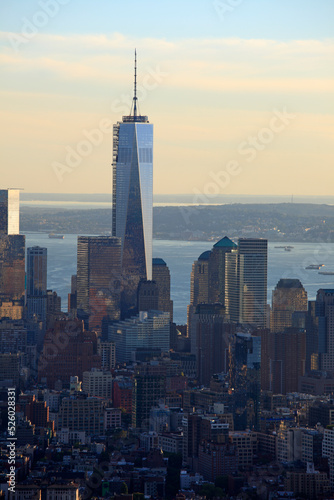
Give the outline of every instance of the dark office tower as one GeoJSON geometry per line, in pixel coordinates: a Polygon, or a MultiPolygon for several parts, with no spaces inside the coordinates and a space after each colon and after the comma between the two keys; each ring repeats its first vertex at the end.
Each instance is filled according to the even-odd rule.
{"type": "Polygon", "coordinates": [[[291,327],[279,332],[270,332],[264,329],[261,333],[261,358],[263,361],[261,368],[261,386],[263,390],[269,390],[276,394],[284,394],[292,392],[298,392],[299,382],[299,378],[305,374],[306,344],[306,335],[305,330],[291,327]]]}
{"type": "Polygon", "coordinates": [[[102,322],[109,322],[120,319],[121,268],[121,243],[119,238],[103,236],[90,237],[86,236],[78,236],[77,255],[77,313],[79,318],[84,320],[88,329],[102,329],[102,322]]]}
{"type": "Polygon", "coordinates": [[[21,319],[23,314],[25,287],[25,236],[19,234],[19,190],[12,189],[0,190],[0,315],[13,319],[21,319]]]}
{"type": "Polygon", "coordinates": [[[305,330],[302,330],[294,328],[287,328],[283,334],[284,338],[285,352],[284,366],[285,370],[284,379],[285,377],[285,384],[284,391],[279,391],[284,394],[286,393],[298,392],[299,382],[300,377],[305,374],[306,343],[306,335],[305,330]]]}
{"type": "Polygon", "coordinates": [[[227,312],[230,316],[231,321],[244,324],[251,324],[261,328],[266,327],[267,305],[267,240],[263,239],[247,238],[241,238],[238,242],[238,249],[226,255],[226,304],[227,312]]]}
{"type": "Polygon", "coordinates": [[[220,304],[200,304],[196,306],[196,310],[191,319],[191,330],[190,334],[191,344],[191,352],[196,355],[197,367],[197,379],[200,385],[209,386],[210,380],[214,374],[228,371],[228,330],[227,332],[224,316],[224,307],[220,304]]]}
{"type": "Polygon", "coordinates": [[[306,316],[306,363],[305,368],[306,372],[310,372],[310,370],[318,370],[319,368],[318,357],[319,359],[318,348],[318,318],[316,314],[316,301],[308,301],[308,310],[306,316]]]}
{"type": "Polygon", "coordinates": [[[300,281],[297,279],[280,279],[276,286],[276,287],[272,294],[272,308],[270,330],[276,332],[283,331],[287,328],[292,327],[292,317],[294,312],[299,311],[307,311],[307,293],[300,281]]]}
{"type": "Polygon", "coordinates": [[[71,279],[71,291],[68,295],[68,312],[73,316],[71,317],[76,317],[77,313],[77,276],[72,274],[71,279]]]}
{"type": "Polygon", "coordinates": [[[191,275],[190,292],[190,306],[196,306],[201,303],[209,303],[209,259],[211,254],[211,250],[203,252],[199,257],[198,260],[193,263],[191,275]]]}
{"type": "Polygon", "coordinates": [[[76,294],[77,292],[77,275],[72,275],[71,278],[71,292],[72,294],[76,294]]]}
{"type": "Polygon", "coordinates": [[[151,408],[157,405],[160,399],[164,398],[166,394],[166,367],[159,365],[144,364],[136,368],[134,376],[133,394],[132,403],[132,427],[141,428],[148,430],[150,413],[151,408]]]}
{"type": "Polygon", "coordinates": [[[270,364],[271,362],[270,358],[271,352],[271,333],[269,329],[263,329],[255,331],[256,335],[261,337],[261,391],[269,391],[271,386],[271,374],[270,370],[271,366],[270,364]]]}
{"type": "Polygon", "coordinates": [[[19,301],[23,300],[25,289],[25,236],[21,235],[2,235],[0,238],[0,300],[15,301],[19,301]]]}
{"type": "Polygon", "coordinates": [[[27,330],[25,325],[22,320],[17,321],[2,319],[4,320],[0,320],[0,354],[9,353],[26,353],[27,347],[27,330]]]}
{"type": "Polygon", "coordinates": [[[238,269],[239,255],[237,249],[233,249],[226,257],[225,280],[225,305],[226,313],[231,321],[235,323],[240,322],[240,293],[239,276],[238,269]]]}
{"type": "Polygon", "coordinates": [[[190,336],[192,327],[191,326],[191,321],[192,317],[195,312],[197,304],[209,304],[209,259],[211,254],[211,250],[203,252],[199,257],[198,260],[194,262],[192,266],[190,288],[190,303],[187,309],[187,334],[189,338],[190,336]]]}
{"type": "Polygon", "coordinates": [[[156,283],[158,287],[158,310],[161,311],[170,313],[170,317],[171,323],[173,320],[173,302],[170,298],[170,272],[168,267],[166,263],[163,259],[159,258],[153,258],[152,265],[152,278],[156,283]]]}
{"type": "Polygon", "coordinates": [[[230,388],[233,392],[234,400],[234,425],[236,430],[243,430],[247,428],[258,430],[260,423],[260,401],[261,379],[261,338],[244,333],[237,333],[234,338],[230,343],[230,388]]]}
{"type": "Polygon", "coordinates": [[[159,292],[158,287],[155,281],[141,280],[138,286],[138,312],[143,311],[158,310],[159,296],[159,292]]]}
{"type": "Polygon", "coordinates": [[[318,318],[318,342],[319,364],[319,370],[329,371],[334,370],[334,289],[320,289],[317,293],[315,310],[318,318]]]}
{"type": "Polygon", "coordinates": [[[38,366],[38,380],[46,384],[48,388],[53,389],[57,381],[61,381],[65,386],[69,387],[71,376],[78,376],[81,381],[83,372],[89,371],[93,368],[101,368],[101,357],[97,353],[97,334],[94,332],[85,331],[82,320],[63,320],[54,322],[54,327],[47,332],[45,336],[42,354],[39,359],[38,366]]]}
{"type": "Polygon", "coordinates": [[[213,247],[209,257],[209,303],[218,303],[225,304],[225,284],[226,278],[225,274],[226,262],[226,255],[237,248],[237,245],[226,236],[218,241],[213,247]]]}
{"type": "Polygon", "coordinates": [[[56,292],[51,290],[47,290],[47,304],[46,325],[46,329],[53,328],[55,321],[61,319],[62,314],[61,307],[61,297],[58,296],[56,292]]]}
{"type": "Polygon", "coordinates": [[[291,327],[306,330],[307,320],[308,311],[306,310],[304,311],[295,311],[292,315],[291,327]]]}
{"type": "Polygon", "coordinates": [[[30,320],[35,318],[45,323],[46,321],[47,295],[47,248],[42,248],[37,246],[35,247],[31,247],[27,249],[27,319],[30,320]]]}
{"type": "Polygon", "coordinates": [[[21,366],[20,359],[21,357],[19,353],[7,353],[5,354],[0,354],[0,386],[2,387],[6,386],[7,387],[19,387],[20,383],[20,364],[21,366]]]}
{"type": "Polygon", "coordinates": [[[147,116],[139,115],[136,90],[136,57],[133,105],[129,116],[123,116],[122,121],[114,125],[113,136],[113,222],[112,235],[121,238],[121,257],[123,277],[125,283],[125,287],[122,293],[122,317],[130,314],[136,309],[137,287],[140,279],[152,280],[152,232],[153,210],[153,125],[149,123],[147,116]]]}

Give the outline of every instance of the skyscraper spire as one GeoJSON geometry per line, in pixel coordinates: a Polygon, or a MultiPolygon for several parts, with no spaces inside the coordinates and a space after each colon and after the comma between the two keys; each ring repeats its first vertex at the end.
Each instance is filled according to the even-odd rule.
{"type": "Polygon", "coordinates": [[[134,95],[133,99],[134,103],[134,117],[138,116],[137,115],[137,65],[136,48],[135,51],[135,56],[134,75],[134,95]]]}

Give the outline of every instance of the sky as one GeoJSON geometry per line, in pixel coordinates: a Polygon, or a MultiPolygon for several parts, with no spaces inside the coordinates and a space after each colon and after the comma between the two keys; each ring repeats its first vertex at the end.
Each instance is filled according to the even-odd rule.
{"type": "Polygon", "coordinates": [[[289,195],[333,195],[334,165],[333,141],[334,135],[334,2],[329,0],[193,0],[160,2],[148,0],[17,0],[0,3],[0,149],[2,188],[19,187],[27,192],[64,193],[106,193],[111,191],[112,125],[130,111],[133,88],[133,61],[135,47],[138,55],[138,86],[139,108],[154,125],[154,194],[193,193],[194,202],[211,202],[217,194],[289,195]]]}

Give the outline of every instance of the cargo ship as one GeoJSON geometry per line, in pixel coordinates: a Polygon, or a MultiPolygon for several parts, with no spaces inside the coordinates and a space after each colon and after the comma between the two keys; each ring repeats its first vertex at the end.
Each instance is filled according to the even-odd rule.
{"type": "Polygon", "coordinates": [[[57,234],[53,233],[51,233],[47,236],[50,238],[55,239],[64,239],[64,235],[57,234]]]}

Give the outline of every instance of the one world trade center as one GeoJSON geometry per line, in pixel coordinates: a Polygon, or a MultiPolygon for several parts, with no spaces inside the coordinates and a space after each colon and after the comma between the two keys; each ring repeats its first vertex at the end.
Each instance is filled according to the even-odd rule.
{"type": "Polygon", "coordinates": [[[138,284],[141,279],[152,280],[152,241],[153,207],[153,125],[149,123],[148,117],[140,114],[138,110],[137,95],[137,76],[136,53],[135,56],[134,94],[132,108],[129,116],[123,116],[122,121],[113,126],[113,218],[112,235],[121,238],[122,282],[122,316],[128,316],[136,311],[137,293],[138,284]]]}

